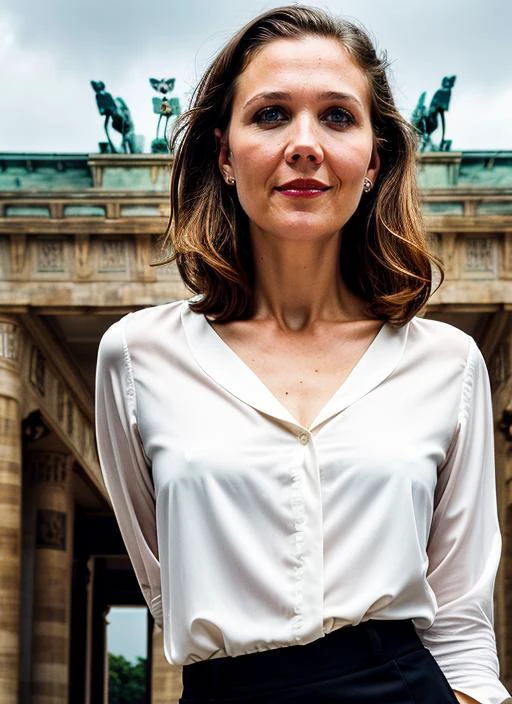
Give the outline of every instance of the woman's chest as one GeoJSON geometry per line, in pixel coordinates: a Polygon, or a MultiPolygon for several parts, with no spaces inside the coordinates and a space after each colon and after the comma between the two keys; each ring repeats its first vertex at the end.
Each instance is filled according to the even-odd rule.
{"type": "Polygon", "coordinates": [[[303,427],[310,427],[319,412],[343,384],[353,369],[364,355],[382,325],[381,321],[361,321],[363,325],[359,324],[325,327],[310,334],[274,334],[263,328],[258,335],[252,329],[250,335],[233,334],[232,329],[221,326],[216,328],[223,340],[239,358],[303,427]]]}
{"type": "Polygon", "coordinates": [[[390,379],[307,433],[300,426],[267,416],[204,377],[192,379],[181,387],[175,384],[170,389],[163,386],[138,390],[139,406],[139,427],[145,450],[152,463],[156,488],[173,485],[209,491],[208,487],[224,488],[237,494],[251,495],[253,491],[277,496],[291,488],[297,476],[308,485],[321,485],[325,498],[332,492],[352,491],[356,486],[371,491],[388,481],[400,482],[433,491],[439,466],[444,461],[454,429],[457,408],[449,394],[441,394],[437,388],[426,394],[407,377],[390,379]]]}

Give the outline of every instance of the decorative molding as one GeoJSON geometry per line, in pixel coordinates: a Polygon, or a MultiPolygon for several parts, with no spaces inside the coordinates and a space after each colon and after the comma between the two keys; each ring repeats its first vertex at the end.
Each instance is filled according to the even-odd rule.
{"type": "Polygon", "coordinates": [[[19,361],[20,357],[20,350],[21,346],[20,341],[20,331],[19,326],[15,323],[0,319],[0,358],[15,363],[19,361]]]}
{"type": "Polygon", "coordinates": [[[36,484],[54,484],[64,486],[68,476],[68,470],[69,458],[67,454],[61,452],[51,451],[35,451],[29,454],[28,459],[30,470],[30,480],[36,484]]]}

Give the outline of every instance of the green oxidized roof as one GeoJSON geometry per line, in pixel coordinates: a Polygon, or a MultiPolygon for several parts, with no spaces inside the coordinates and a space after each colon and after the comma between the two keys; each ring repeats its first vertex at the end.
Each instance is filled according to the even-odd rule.
{"type": "MultiPolygon", "coordinates": [[[[89,189],[164,192],[168,191],[168,168],[171,162],[169,156],[148,154],[128,155],[6,153],[0,153],[0,191],[81,191],[89,189]]],[[[439,152],[418,154],[418,181],[422,190],[450,188],[474,189],[512,189],[512,151],[487,152],[483,151],[439,152]]]]}

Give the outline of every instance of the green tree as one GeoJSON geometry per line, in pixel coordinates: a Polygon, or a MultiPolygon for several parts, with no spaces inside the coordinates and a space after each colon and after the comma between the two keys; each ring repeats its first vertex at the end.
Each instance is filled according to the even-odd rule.
{"type": "Polygon", "coordinates": [[[109,652],[109,704],[146,704],[146,659],[141,657],[136,657],[136,663],[132,663],[121,655],[115,655],[109,652]]]}

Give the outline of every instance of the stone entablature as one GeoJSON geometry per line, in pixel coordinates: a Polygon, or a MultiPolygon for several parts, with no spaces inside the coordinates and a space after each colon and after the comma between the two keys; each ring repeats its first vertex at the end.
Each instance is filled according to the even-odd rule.
{"type": "MultiPolygon", "coordinates": [[[[77,378],[74,367],[37,317],[28,314],[20,317],[23,339],[22,344],[24,352],[20,361],[20,376],[24,411],[36,408],[43,414],[45,421],[81,467],[97,494],[107,498],[99,467],[95,444],[94,419],[93,403],[88,390],[77,378]]],[[[0,335],[3,329],[0,323],[0,335]]]]}
{"type": "MultiPolygon", "coordinates": [[[[147,305],[185,296],[187,292],[174,265],[149,266],[160,259],[160,238],[149,232],[120,236],[80,233],[69,235],[41,233],[33,236],[20,234],[0,235],[0,306],[14,310],[20,306],[55,308],[99,307],[112,311],[126,307],[147,305]]],[[[466,231],[430,231],[433,249],[445,263],[445,283],[432,299],[432,303],[512,304],[512,226],[509,230],[502,222],[498,231],[476,227],[466,231]]]]}
{"type": "MultiPolygon", "coordinates": [[[[162,155],[0,155],[0,306],[5,310],[34,306],[39,309],[90,310],[117,312],[188,295],[174,266],[150,267],[161,258],[160,239],[167,223],[170,157],[162,155]]],[[[418,154],[418,173],[426,225],[435,250],[445,263],[446,282],[431,300],[431,305],[464,305],[485,306],[512,305],[512,152],[463,152],[418,154]]]]}
{"type": "MultiPolygon", "coordinates": [[[[136,233],[141,230],[155,234],[164,232],[169,210],[167,194],[129,191],[91,191],[71,193],[42,191],[37,193],[18,191],[0,191],[0,232],[47,233],[64,234],[94,231],[99,234],[123,234],[136,233]]],[[[432,188],[421,192],[425,222],[429,230],[441,228],[451,230],[495,230],[497,225],[504,231],[512,231],[512,189],[478,188],[477,192],[464,188],[432,188]]]]}

